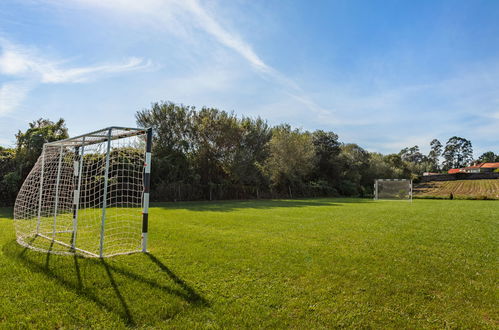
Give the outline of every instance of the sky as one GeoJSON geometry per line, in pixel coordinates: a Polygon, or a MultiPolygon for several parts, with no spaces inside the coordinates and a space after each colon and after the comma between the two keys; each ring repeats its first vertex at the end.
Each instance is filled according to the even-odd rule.
{"type": "Polygon", "coordinates": [[[475,157],[488,150],[499,153],[499,1],[434,1],[346,0],[342,1],[246,0],[205,1],[197,0],[1,0],[0,5],[0,146],[14,146],[17,131],[27,129],[28,123],[38,118],[65,119],[71,136],[110,126],[135,126],[135,112],[147,108],[154,102],[166,101],[199,107],[214,107],[244,116],[265,118],[273,125],[285,122],[305,130],[321,129],[337,133],[343,143],[356,143],[369,151],[395,153],[408,146],[419,145],[423,152],[428,152],[430,140],[437,138],[444,143],[455,134],[473,142],[475,157]]]}

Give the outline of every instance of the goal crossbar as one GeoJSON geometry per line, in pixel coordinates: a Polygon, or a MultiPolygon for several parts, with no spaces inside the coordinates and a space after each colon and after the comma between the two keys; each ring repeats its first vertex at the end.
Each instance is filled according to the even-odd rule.
{"type": "Polygon", "coordinates": [[[111,136],[111,140],[141,135],[147,133],[147,129],[124,127],[113,126],[94,131],[90,133],[77,136],[61,140],[45,143],[44,146],[82,146],[95,144],[107,141],[109,140],[108,132],[114,130],[119,130],[124,131],[117,134],[111,136]]]}

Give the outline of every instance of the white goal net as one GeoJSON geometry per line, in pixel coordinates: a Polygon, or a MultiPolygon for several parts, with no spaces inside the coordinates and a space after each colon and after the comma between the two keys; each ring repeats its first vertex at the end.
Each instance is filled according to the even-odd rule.
{"type": "Polygon", "coordinates": [[[412,200],[412,180],[404,179],[376,179],[374,186],[374,199],[377,200],[382,199],[405,200],[412,200]]]}
{"type": "Polygon", "coordinates": [[[146,251],[148,219],[151,135],[151,130],[131,128],[111,127],[76,137],[44,144],[42,153],[20,189],[14,207],[14,221],[18,243],[26,247],[45,252],[60,254],[81,254],[85,256],[104,257],[141,251],[146,251]]]}

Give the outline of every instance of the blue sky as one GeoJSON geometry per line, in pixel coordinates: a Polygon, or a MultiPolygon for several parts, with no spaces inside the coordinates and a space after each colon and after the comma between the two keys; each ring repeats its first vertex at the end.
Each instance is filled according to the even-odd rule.
{"type": "Polygon", "coordinates": [[[354,142],[371,151],[391,153],[416,144],[427,153],[431,139],[438,138],[443,142],[455,135],[471,139],[476,157],[489,149],[499,154],[499,1],[333,1],[288,1],[105,0],[1,0],[0,5],[0,145],[13,145],[15,132],[26,129],[29,122],[40,117],[52,119],[65,118],[71,136],[111,125],[135,126],[134,113],[160,100],[198,106],[211,106],[248,116],[261,116],[273,124],[284,122],[307,130],[322,129],[337,132],[342,142],[354,142]]]}

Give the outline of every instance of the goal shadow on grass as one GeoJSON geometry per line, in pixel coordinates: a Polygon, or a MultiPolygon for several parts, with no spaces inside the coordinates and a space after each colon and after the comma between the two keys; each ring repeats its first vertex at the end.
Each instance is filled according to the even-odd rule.
{"type": "Polygon", "coordinates": [[[151,203],[151,207],[155,207],[172,210],[204,211],[225,212],[229,212],[241,209],[262,209],[285,208],[316,207],[335,206],[340,206],[344,203],[369,203],[373,202],[372,199],[360,198],[342,198],[336,199],[320,198],[311,198],[309,199],[269,199],[247,200],[225,200],[203,201],[162,202],[151,203]]]}
{"type": "MultiPolygon", "coordinates": [[[[176,315],[190,308],[198,308],[209,307],[209,302],[177,275],[157,257],[149,253],[141,253],[109,259],[85,258],[78,256],[65,256],[36,252],[20,246],[14,240],[4,245],[3,251],[6,256],[23,264],[32,272],[44,275],[48,279],[54,281],[64,289],[68,290],[85,299],[96,304],[103,309],[118,316],[125,325],[130,327],[149,325],[172,318],[176,315]]],[[[88,327],[87,320],[78,320],[78,326],[88,327]]],[[[46,283],[47,290],[52,290],[50,283],[46,283]]],[[[68,302],[68,307],[74,305],[68,302]]]]}

